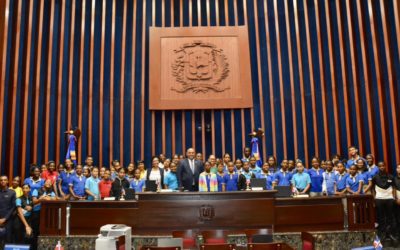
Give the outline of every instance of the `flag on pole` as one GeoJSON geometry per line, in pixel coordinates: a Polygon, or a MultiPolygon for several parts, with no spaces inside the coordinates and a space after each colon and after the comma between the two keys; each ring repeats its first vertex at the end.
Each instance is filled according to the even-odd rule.
{"type": "Polygon", "coordinates": [[[383,249],[383,245],[382,245],[379,237],[377,236],[376,236],[374,241],[373,244],[374,248],[378,250],[382,250],[383,249]]]}
{"type": "Polygon", "coordinates": [[[253,156],[255,157],[257,161],[256,166],[260,167],[261,169],[262,165],[262,161],[259,150],[258,139],[257,137],[253,137],[251,141],[251,147],[252,151],[251,156],[253,156]]]}

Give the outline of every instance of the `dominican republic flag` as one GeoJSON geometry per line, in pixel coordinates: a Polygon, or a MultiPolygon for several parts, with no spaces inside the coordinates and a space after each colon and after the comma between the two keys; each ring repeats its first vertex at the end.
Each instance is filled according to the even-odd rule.
{"type": "Polygon", "coordinates": [[[257,137],[253,137],[251,141],[251,145],[252,151],[251,156],[254,156],[257,160],[256,166],[261,167],[262,167],[262,160],[260,155],[258,143],[258,139],[257,137]]]}
{"type": "Polygon", "coordinates": [[[380,240],[378,236],[377,235],[373,243],[373,247],[378,250],[379,250],[383,249],[383,245],[382,245],[380,240]]]}

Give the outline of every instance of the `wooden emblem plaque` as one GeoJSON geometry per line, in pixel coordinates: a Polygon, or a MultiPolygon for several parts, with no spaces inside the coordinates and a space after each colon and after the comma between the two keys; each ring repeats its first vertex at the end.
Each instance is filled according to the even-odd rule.
{"type": "Polygon", "coordinates": [[[252,95],[251,72],[247,26],[238,26],[234,27],[192,27],[166,28],[150,27],[150,72],[149,105],[151,110],[207,109],[220,109],[249,108],[253,106],[252,95]]]}

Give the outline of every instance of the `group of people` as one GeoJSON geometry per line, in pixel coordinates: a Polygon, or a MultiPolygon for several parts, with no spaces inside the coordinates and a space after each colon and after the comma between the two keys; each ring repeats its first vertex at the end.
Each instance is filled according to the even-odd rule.
{"type": "Polygon", "coordinates": [[[270,190],[277,186],[290,186],[294,195],[316,196],[329,195],[364,194],[368,193],[375,195],[378,221],[378,232],[384,237],[398,237],[395,233],[400,220],[400,164],[396,169],[396,177],[389,174],[384,162],[380,162],[376,166],[374,156],[369,154],[364,158],[359,155],[357,148],[352,146],[349,150],[349,160],[344,160],[338,154],[328,160],[322,161],[317,157],[312,158],[310,168],[305,168],[302,160],[282,160],[279,166],[275,157],[270,155],[265,163],[260,164],[259,160],[251,154],[250,148],[245,148],[241,159],[232,160],[230,154],[225,153],[222,158],[218,158],[214,155],[210,155],[207,160],[203,162],[203,155],[190,148],[186,151],[186,157],[177,154],[168,159],[163,153],[152,158],[151,167],[146,168],[144,161],[138,161],[136,165],[130,162],[125,169],[118,160],[113,160],[109,168],[95,166],[93,157],[87,156],[84,166],[80,164],[74,165],[70,159],[66,159],[64,163],[57,165],[53,160],[40,166],[33,164],[30,169],[30,176],[24,180],[21,187],[21,178],[17,176],[10,183],[6,176],[0,176],[0,235],[6,242],[29,243],[34,250],[39,233],[40,205],[41,201],[58,199],[71,200],[99,200],[111,197],[118,199],[124,198],[126,190],[133,189],[138,193],[146,191],[146,181],[155,181],[158,190],[165,189],[173,191],[226,192],[233,191],[250,190],[253,179],[266,179],[265,190],[270,190]]]}

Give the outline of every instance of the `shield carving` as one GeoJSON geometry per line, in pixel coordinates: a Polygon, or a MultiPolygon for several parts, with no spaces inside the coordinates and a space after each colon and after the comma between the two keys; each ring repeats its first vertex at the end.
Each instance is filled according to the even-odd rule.
{"type": "Polygon", "coordinates": [[[215,215],[215,211],[213,206],[209,205],[202,205],[199,209],[199,219],[202,221],[209,221],[213,219],[215,215]]]}

